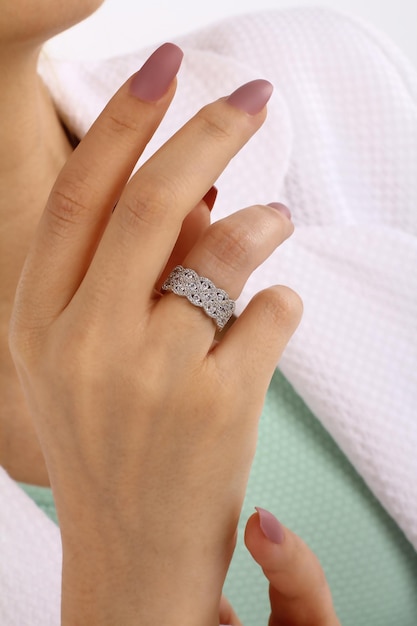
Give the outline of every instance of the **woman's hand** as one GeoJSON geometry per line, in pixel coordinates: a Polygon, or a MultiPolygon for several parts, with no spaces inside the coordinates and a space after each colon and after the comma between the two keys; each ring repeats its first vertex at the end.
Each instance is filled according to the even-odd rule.
{"type": "MultiPolygon", "coordinates": [[[[300,299],[289,289],[275,286],[257,295],[219,344],[213,346],[215,328],[212,320],[185,299],[172,294],[161,296],[155,289],[170,262],[181,228],[231,159],[264,122],[271,86],[265,81],[254,81],[201,110],[127,181],[136,162],[160,122],[175,92],[175,76],[182,56],[178,48],[168,44],[160,48],[134,77],[119,90],[66,164],[53,189],[21,277],[11,324],[10,347],[36,426],[54,493],[63,542],[62,624],[125,624],[215,625],[223,582],[234,547],[236,528],[255,447],[258,418],[274,368],[301,315],[300,299]]],[[[286,214],[270,206],[252,206],[202,230],[199,241],[184,244],[184,265],[209,278],[236,299],[249,275],[294,229],[286,214]]]]}
{"type": "MultiPolygon", "coordinates": [[[[271,610],[268,626],[341,626],[334,609],[330,590],[322,568],[316,556],[302,540],[289,529],[284,527],[272,514],[263,509],[258,509],[247,522],[245,533],[245,544],[253,557],[261,567],[270,585],[269,590],[271,610]]],[[[223,596],[220,611],[220,623],[235,626],[243,626],[227,600],[223,596]]]]}

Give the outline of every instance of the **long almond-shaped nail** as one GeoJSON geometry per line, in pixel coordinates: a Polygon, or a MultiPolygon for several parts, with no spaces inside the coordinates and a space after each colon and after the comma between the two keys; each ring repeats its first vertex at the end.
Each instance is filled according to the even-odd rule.
{"type": "Polygon", "coordinates": [[[272,202],[267,205],[273,208],[284,215],[289,219],[291,220],[291,213],[288,207],[285,205],[281,203],[276,202],[272,202]]]}
{"type": "Polygon", "coordinates": [[[166,93],[171,83],[179,70],[183,57],[183,52],[179,47],[171,43],[165,43],[156,50],[148,59],[142,67],[133,77],[130,86],[130,93],[139,99],[148,102],[156,102],[166,93]]]}
{"type": "Polygon", "coordinates": [[[251,115],[255,115],[261,111],[271,97],[273,90],[273,85],[269,82],[262,79],[258,79],[245,84],[232,93],[227,99],[227,102],[233,106],[251,115]]]}
{"type": "Polygon", "coordinates": [[[267,510],[258,507],[254,507],[258,513],[260,522],[260,527],[263,533],[267,539],[273,543],[277,544],[281,544],[284,539],[284,531],[282,526],[275,516],[267,510]]]}

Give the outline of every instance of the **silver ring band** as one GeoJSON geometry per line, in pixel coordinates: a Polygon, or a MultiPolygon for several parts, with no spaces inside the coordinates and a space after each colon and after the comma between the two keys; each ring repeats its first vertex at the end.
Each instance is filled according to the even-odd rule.
{"type": "Polygon", "coordinates": [[[233,314],[235,307],[235,302],[229,298],[228,294],[223,290],[216,287],[208,278],[199,276],[194,270],[180,266],[177,266],[170,274],[162,286],[162,290],[166,291],[170,291],[180,296],[186,297],[191,304],[202,308],[209,317],[213,318],[218,328],[222,330],[233,314]]]}

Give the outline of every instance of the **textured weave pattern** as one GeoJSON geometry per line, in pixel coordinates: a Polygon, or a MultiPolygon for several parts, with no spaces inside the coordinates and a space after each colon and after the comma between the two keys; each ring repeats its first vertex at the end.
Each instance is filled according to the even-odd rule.
{"type": "Polygon", "coordinates": [[[415,626],[417,622],[417,556],[411,545],[369,491],[364,483],[331,439],[281,374],[277,372],[270,387],[261,420],[259,442],[240,522],[238,545],[228,577],[225,591],[242,618],[244,626],[266,626],[269,613],[268,586],[262,573],[243,545],[244,525],[256,506],[264,507],[276,514],[281,521],[300,535],[316,553],[326,573],[339,619],[344,626],[415,626]]]}
{"type": "Polygon", "coordinates": [[[0,622],[1,626],[60,626],[61,564],[62,560],[60,535],[57,527],[8,476],[0,466],[0,622]]]}

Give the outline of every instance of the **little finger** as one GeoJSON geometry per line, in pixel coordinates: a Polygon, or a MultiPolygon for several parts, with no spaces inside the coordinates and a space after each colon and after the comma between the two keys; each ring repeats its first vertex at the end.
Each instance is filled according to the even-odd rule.
{"type": "Polygon", "coordinates": [[[301,298],[290,288],[283,286],[274,286],[262,291],[255,295],[246,308],[228,331],[224,338],[216,347],[212,354],[216,361],[217,367],[226,374],[232,372],[238,377],[240,385],[249,390],[251,389],[254,397],[262,404],[276,366],[289,340],[295,331],[302,317],[303,306],[301,298]]]}

